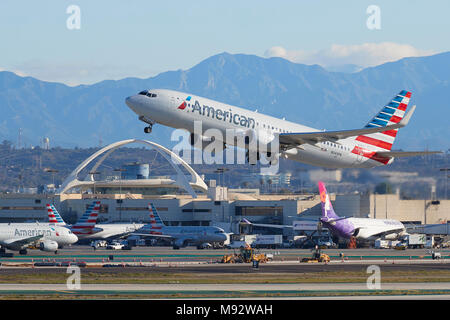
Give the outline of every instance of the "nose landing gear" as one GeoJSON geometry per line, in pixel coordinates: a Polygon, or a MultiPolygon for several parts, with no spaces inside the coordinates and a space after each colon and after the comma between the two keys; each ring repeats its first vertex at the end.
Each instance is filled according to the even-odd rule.
{"type": "Polygon", "coordinates": [[[152,125],[148,125],[150,126],[144,128],[144,132],[147,133],[151,133],[152,131],[152,125]]]}
{"type": "Polygon", "coordinates": [[[155,121],[144,116],[139,116],[139,120],[140,120],[148,124],[148,126],[144,128],[144,132],[147,133],[151,133],[152,131],[152,127],[155,122],[155,121]]]}

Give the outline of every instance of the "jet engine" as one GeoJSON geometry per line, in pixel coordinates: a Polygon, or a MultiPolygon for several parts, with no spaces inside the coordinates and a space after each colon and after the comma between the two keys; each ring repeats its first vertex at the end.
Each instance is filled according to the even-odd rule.
{"type": "Polygon", "coordinates": [[[184,239],[178,239],[173,242],[173,249],[178,249],[182,247],[186,247],[188,244],[188,240],[184,239]]]}
{"type": "Polygon", "coordinates": [[[191,133],[189,143],[190,141],[191,146],[195,147],[200,146],[202,150],[207,146],[213,142],[213,139],[210,137],[205,136],[201,135],[196,135],[193,133],[191,133]]]}
{"type": "Polygon", "coordinates": [[[58,248],[58,244],[56,241],[50,240],[46,240],[40,243],[40,250],[43,251],[52,252],[56,252],[58,248]]]}
{"type": "Polygon", "coordinates": [[[254,164],[259,161],[261,157],[265,157],[267,159],[267,163],[275,164],[278,162],[279,150],[279,143],[275,140],[277,136],[264,130],[256,131],[252,129],[247,129],[249,130],[241,131],[236,133],[236,139],[235,144],[239,147],[245,147],[238,144],[244,142],[247,151],[247,161],[252,164],[254,164]],[[255,154],[256,152],[256,156],[249,156],[255,154]]]}

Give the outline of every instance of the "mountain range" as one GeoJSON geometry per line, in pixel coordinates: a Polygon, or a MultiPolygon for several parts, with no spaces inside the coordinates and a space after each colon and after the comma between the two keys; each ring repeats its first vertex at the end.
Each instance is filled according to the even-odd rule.
{"type": "Polygon", "coordinates": [[[417,104],[416,111],[408,126],[400,131],[393,149],[415,150],[428,149],[445,150],[449,148],[450,128],[450,101],[447,96],[450,92],[450,51],[432,56],[407,58],[351,73],[328,71],[318,65],[297,64],[281,58],[264,58],[252,55],[222,53],[208,58],[187,70],[168,71],[146,79],[130,78],[103,81],[90,85],[68,86],[64,84],[43,81],[30,77],[22,77],[7,71],[0,72],[0,141],[9,140],[21,146],[39,145],[44,137],[49,137],[51,146],[72,147],[89,147],[107,144],[119,140],[133,138],[145,138],[170,147],[176,142],[170,142],[171,129],[156,125],[151,135],[143,134],[144,125],[124,103],[125,98],[145,89],[158,88],[173,89],[201,96],[275,116],[316,128],[332,130],[361,128],[396,94],[404,89],[412,91],[411,104],[417,104]]]}

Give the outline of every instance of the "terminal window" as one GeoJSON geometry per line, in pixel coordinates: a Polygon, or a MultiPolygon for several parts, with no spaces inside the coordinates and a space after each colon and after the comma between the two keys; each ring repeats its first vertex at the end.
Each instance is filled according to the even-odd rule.
{"type": "Polygon", "coordinates": [[[235,215],[238,216],[282,216],[283,214],[283,208],[281,207],[269,206],[236,206],[235,211],[235,215]]]}

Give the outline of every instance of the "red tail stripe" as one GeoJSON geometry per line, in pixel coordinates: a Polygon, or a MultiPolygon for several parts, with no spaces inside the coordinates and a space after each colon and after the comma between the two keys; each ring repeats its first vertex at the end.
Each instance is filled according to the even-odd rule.
{"type": "Polygon", "coordinates": [[[358,141],[359,141],[382,148],[388,150],[390,150],[392,146],[392,144],[387,142],[376,139],[366,136],[359,136],[355,139],[358,141]]]}
{"type": "Polygon", "coordinates": [[[390,120],[391,122],[398,123],[403,119],[397,116],[392,116],[390,120]]]}
{"type": "Polygon", "coordinates": [[[405,96],[407,98],[411,98],[412,93],[411,92],[407,92],[405,96]]]}
{"type": "Polygon", "coordinates": [[[382,132],[384,134],[388,135],[392,137],[396,137],[397,133],[397,130],[393,129],[395,130],[390,130],[382,132]]]}
{"type": "Polygon", "coordinates": [[[398,110],[405,111],[407,107],[407,104],[401,103],[400,103],[398,107],[398,110]]]}
{"type": "Polygon", "coordinates": [[[376,154],[376,152],[366,150],[362,148],[356,146],[352,151],[352,153],[360,155],[370,159],[373,160],[377,161],[386,165],[390,160],[390,158],[388,157],[383,157],[376,154]]]}

